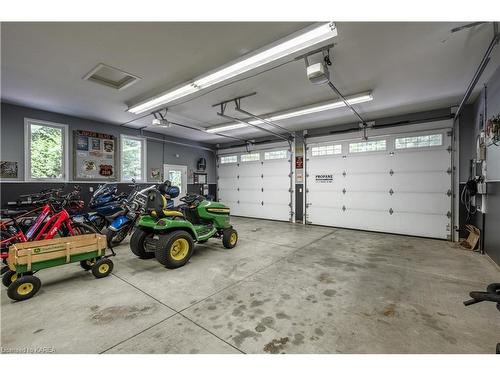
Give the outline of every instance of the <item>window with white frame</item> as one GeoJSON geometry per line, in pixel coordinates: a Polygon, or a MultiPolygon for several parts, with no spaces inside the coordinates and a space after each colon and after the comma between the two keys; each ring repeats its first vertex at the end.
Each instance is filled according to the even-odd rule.
{"type": "Polygon", "coordinates": [[[68,125],[55,123],[25,118],[25,180],[38,180],[65,181],[69,179],[68,170],[68,125]]]}
{"type": "Polygon", "coordinates": [[[332,155],[341,154],[342,152],[342,145],[338,144],[335,145],[331,144],[332,145],[327,145],[315,146],[311,148],[311,152],[312,156],[321,156],[332,155]]]}
{"type": "Polygon", "coordinates": [[[121,156],[121,181],[129,181],[133,179],[137,181],[146,181],[146,141],[144,138],[122,135],[121,136],[120,154],[121,156]]]}
{"type": "Polygon", "coordinates": [[[397,149],[420,148],[425,147],[442,146],[443,143],[442,134],[431,134],[433,135],[428,135],[409,137],[395,138],[395,148],[397,149]]]}
{"type": "Polygon", "coordinates": [[[268,151],[264,153],[264,160],[271,160],[282,159],[286,159],[288,155],[288,151],[286,150],[277,150],[273,151],[268,151]]]}
{"type": "Polygon", "coordinates": [[[238,159],[237,160],[237,155],[229,155],[227,156],[221,156],[220,159],[220,163],[222,164],[237,163],[238,159]]]}
{"type": "Polygon", "coordinates": [[[242,154],[241,157],[241,162],[259,161],[260,159],[260,153],[249,153],[247,154],[242,154]]]}
{"type": "Polygon", "coordinates": [[[349,145],[349,152],[352,153],[369,152],[378,151],[382,151],[386,150],[387,145],[386,144],[386,140],[384,139],[385,140],[367,141],[363,142],[351,143],[349,145]]]}

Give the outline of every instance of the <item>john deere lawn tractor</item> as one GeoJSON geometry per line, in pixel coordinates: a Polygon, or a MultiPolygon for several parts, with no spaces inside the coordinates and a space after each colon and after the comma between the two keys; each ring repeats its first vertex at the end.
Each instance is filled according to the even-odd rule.
{"type": "Polygon", "coordinates": [[[206,200],[203,196],[195,194],[189,194],[179,199],[184,203],[177,208],[172,210],[170,199],[176,196],[171,194],[179,191],[167,186],[166,191],[161,191],[162,185],[159,190],[149,191],[146,209],[147,213],[140,218],[137,228],[131,237],[130,244],[132,252],[141,259],[146,259],[154,257],[163,265],[171,269],[181,267],[188,262],[193,253],[195,243],[202,243],[207,241],[211,238],[217,238],[222,239],[223,246],[229,249],[236,246],[239,236],[230,223],[229,208],[221,203],[206,200]]]}

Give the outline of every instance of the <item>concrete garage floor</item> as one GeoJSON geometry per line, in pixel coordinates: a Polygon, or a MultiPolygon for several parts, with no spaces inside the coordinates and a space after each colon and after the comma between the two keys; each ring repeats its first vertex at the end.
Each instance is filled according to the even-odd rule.
{"type": "Polygon", "coordinates": [[[41,271],[42,289],[33,299],[18,303],[11,302],[3,289],[1,295],[1,349],[44,347],[59,353],[493,353],[500,338],[500,316],[493,303],[484,303],[465,308],[462,303],[472,289],[483,290],[488,283],[500,281],[500,272],[485,256],[457,249],[454,244],[443,241],[241,218],[233,218],[234,225],[241,235],[236,249],[226,250],[216,239],[200,245],[189,264],[177,270],[167,270],[154,260],[139,260],[132,255],[127,244],[118,247],[113,276],[100,280],[72,265],[41,271]]]}

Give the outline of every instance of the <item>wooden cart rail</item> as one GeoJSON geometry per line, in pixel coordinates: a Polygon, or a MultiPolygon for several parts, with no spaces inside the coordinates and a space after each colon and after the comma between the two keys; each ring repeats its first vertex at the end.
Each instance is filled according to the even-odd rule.
{"type": "Polygon", "coordinates": [[[93,258],[100,256],[104,256],[106,249],[106,236],[99,234],[86,234],[84,235],[21,243],[17,243],[9,247],[9,252],[7,260],[8,265],[11,270],[20,273],[29,271],[34,272],[41,269],[72,262],[93,258]]]}

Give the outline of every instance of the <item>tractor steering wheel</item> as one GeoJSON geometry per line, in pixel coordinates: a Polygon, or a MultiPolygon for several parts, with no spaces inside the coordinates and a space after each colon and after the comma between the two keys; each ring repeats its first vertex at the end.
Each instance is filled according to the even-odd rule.
{"type": "Polygon", "coordinates": [[[179,199],[181,201],[189,205],[191,205],[196,202],[198,201],[198,204],[201,200],[200,201],[200,196],[196,194],[190,194],[188,193],[187,195],[179,199]]]}

